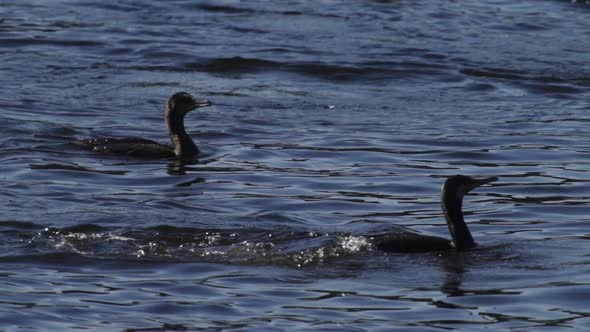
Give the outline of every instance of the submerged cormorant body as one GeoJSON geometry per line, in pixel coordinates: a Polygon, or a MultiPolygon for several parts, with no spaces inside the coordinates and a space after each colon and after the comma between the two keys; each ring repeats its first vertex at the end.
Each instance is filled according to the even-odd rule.
{"type": "Polygon", "coordinates": [[[211,105],[210,101],[202,100],[198,100],[186,92],[177,92],[169,98],[166,106],[165,117],[166,125],[173,145],[162,144],[148,139],[130,137],[122,138],[103,138],[83,139],[76,142],[95,152],[115,154],[120,154],[137,157],[154,158],[173,158],[190,159],[196,157],[200,151],[186,131],[184,127],[184,118],[186,114],[195,109],[211,105]]]}
{"type": "Polygon", "coordinates": [[[421,252],[447,250],[465,250],[473,247],[476,245],[468,228],[464,220],[462,209],[463,196],[475,188],[491,182],[497,181],[498,177],[491,177],[478,179],[461,175],[456,175],[448,178],[442,186],[441,199],[441,204],[444,216],[447,223],[452,240],[434,236],[423,235],[410,232],[405,232],[397,234],[392,234],[374,237],[374,244],[379,249],[388,252],[421,252]]]}

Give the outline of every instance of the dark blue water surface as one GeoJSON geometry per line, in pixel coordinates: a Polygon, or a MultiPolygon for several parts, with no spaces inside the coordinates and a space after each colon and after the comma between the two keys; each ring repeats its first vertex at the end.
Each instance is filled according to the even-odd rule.
{"type": "Polygon", "coordinates": [[[590,5],[583,1],[376,1],[170,1],[2,0],[0,12],[0,331],[449,331],[521,331],[590,331],[590,5]],[[498,176],[500,181],[473,191],[465,200],[466,218],[479,247],[465,252],[386,254],[374,248],[370,237],[407,227],[425,234],[449,237],[439,204],[439,191],[446,175],[459,174],[498,176]],[[163,115],[166,98],[179,90],[213,101],[214,105],[187,115],[187,128],[204,153],[198,161],[153,160],[92,154],[71,144],[71,139],[107,136],[137,136],[167,142],[163,115]]]}

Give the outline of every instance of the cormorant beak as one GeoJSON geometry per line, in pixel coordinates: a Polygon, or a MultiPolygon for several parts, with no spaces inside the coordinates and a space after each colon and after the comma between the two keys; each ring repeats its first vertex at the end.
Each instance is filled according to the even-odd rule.
{"type": "Polygon", "coordinates": [[[202,107],[204,107],[212,105],[212,103],[210,101],[206,100],[199,100],[195,99],[194,102],[194,109],[202,107]]]}
{"type": "Polygon", "coordinates": [[[467,193],[476,188],[489,183],[494,182],[499,180],[499,178],[495,176],[491,177],[483,178],[471,178],[471,181],[467,184],[465,186],[465,193],[467,193]]]}

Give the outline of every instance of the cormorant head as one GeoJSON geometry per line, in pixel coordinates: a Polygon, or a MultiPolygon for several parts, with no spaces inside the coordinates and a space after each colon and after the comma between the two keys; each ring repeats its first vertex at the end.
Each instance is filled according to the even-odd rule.
{"type": "Polygon", "coordinates": [[[443,192],[447,194],[451,193],[455,194],[457,198],[462,198],[468,193],[472,190],[478,187],[498,180],[497,176],[482,178],[475,178],[467,176],[461,175],[455,175],[448,178],[443,185],[443,192]]]}
{"type": "Polygon", "coordinates": [[[170,97],[167,104],[167,109],[169,112],[173,112],[181,114],[183,116],[189,112],[200,107],[210,106],[211,102],[207,100],[199,100],[195,98],[187,92],[177,92],[170,97]]]}

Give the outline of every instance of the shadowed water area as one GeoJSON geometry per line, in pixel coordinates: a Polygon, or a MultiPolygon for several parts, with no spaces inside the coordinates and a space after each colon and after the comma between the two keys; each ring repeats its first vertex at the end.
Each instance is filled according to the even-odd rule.
{"type": "Polygon", "coordinates": [[[0,2],[0,331],[90,330],[95,331],[545,331],[590,329],[590,115],[590,5],[583,1],[265,1],[10,1],[0,2]],[[456,174],[499,177],[499,181],[474,190],[463,201],[464,216],[478,246],[465,252],[385,253],[375,248],[372,237],[409,230],[449,238],[440,205],[440,188],[446,177],[456,174]],[[214,104],[187,114],[185,126],[201,151],[199,160],[150,159],[92,153],[73,144],[75,139],[133,136],[169,143],[163,116],[167,98],[181,90],[214,104]]]}

